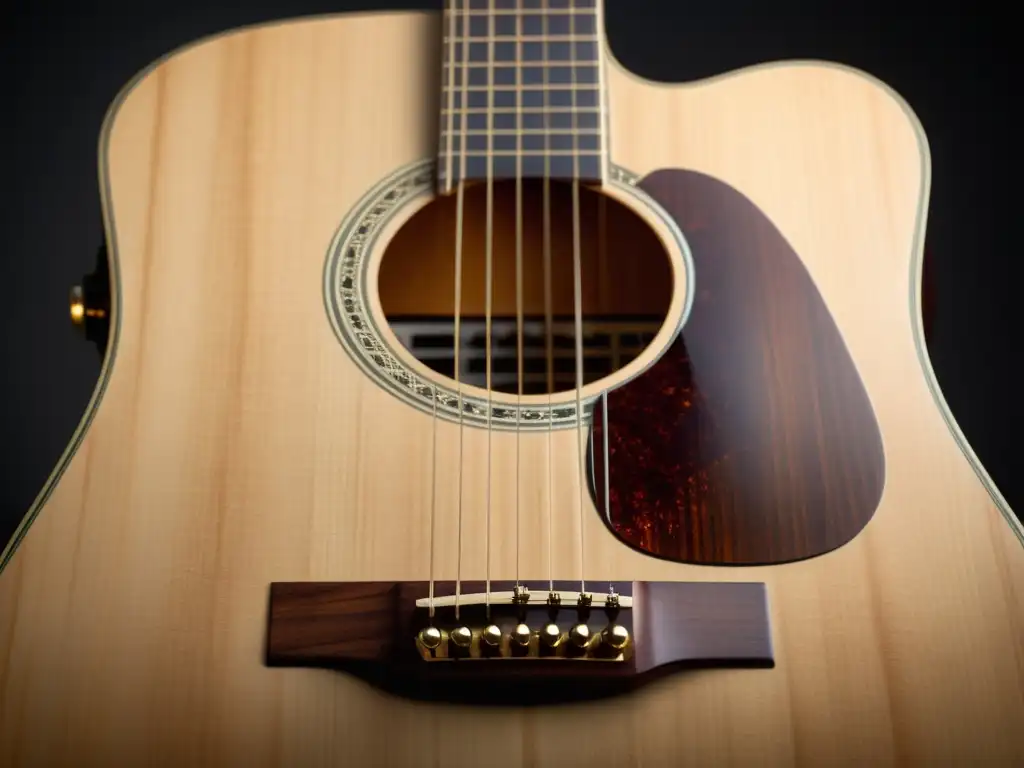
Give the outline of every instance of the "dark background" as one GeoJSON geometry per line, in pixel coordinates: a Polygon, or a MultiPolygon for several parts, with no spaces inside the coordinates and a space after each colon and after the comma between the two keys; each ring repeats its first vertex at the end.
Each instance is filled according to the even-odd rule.
{"type": "MultiPolygon", "coordinates": [[[[1012,268],[1023,255],[1016,234],[1021,220],[1013,175],[1017,165],[1015,54],[1009,12],[977,4],[813,2],[786,0],[717,0],[712,4],[677,0],[606,0],[606,18],[611,46],[623,65],[652,80],[686,81],[765,61],[792,58],[828,59],[859,67],[888,82],[908,100],[928,132],[934,162],[928,244],[937,307],[929,347],[938,380],[956,419],[1013,509],[1024,512],[1024,479],[1013,427],[1021,422],[1022,404],[1012,373],[1024,345],[1011,303],[1017,300],[1012,268]]],[[[154,59],[198,37],[245,24],[317,13],[373,9],[440,9],[442,1],[362,0],[182,0],[153,3],[78,2],[66,9],[53,0],[15,1],[0,16],[0,96],[4,128],[2,226],[4,396],[0,408],[0,541],[6,542],[54,467],[80,419],[98,377],[100,358],[67,321],[68,288],[93,268],[102,233],[96,171],[96,141],[105,110],[123,84],[154,59]]]]}

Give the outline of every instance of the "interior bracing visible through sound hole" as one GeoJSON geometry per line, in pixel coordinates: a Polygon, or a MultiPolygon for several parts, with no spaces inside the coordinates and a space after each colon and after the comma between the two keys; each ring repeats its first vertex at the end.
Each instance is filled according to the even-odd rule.
{"type": "MultiPolygon", "coordinates": [[[[649,344],[666,319],[674,280],[667,251],[647,222],[617,200],[589,187],[580,187],[584,384],[609,378],[636,358],[649,344]]],[[[454,379],[454,262],[457,195],[438,198],[415,214],[390,242],[381,262],[378,287],[382,310],[399,340],[415,358],[442,376],[454,379]]],[[[523,393],[531,395],[572,392],[576,381],[573,278],[572,184],[550,181],[552,298],[551,355],[549,359],[544,294],[543,234],[543,180],[526,178],[522,181],[523,293],[523,393]]],[[[516,310],[516,181],[493,182],[493,300],[491,328],[492,390],[514,396],[518,390],[516,310]]],[[[486,183],[466,184],[463,221],[460,382],[485,387],[485,317],[486,183]]]]}

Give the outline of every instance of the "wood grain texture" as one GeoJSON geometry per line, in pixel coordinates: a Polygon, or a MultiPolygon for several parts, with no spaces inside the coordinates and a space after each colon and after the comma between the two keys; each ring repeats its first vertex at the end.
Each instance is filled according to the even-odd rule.
{"type": "MultiPolygon", "coordinates": [[[[431,417],[412,410],[368,380],[338,345],[321,302],[325,253],[340,220],[365,191],[395,169],[436,153],[436,75],[438,18],[424,13],[317,19],[244,31],[192,46],[145,75],[120,101],[104,133],[104,199],[117,283],[114,336],[96,409],[38,505],[0,577],[0,766],[398,766],[767,765],[1022,764],[1024,752],[1024,549],[936,402],[917,324],[918,261],[929,162],[917,124],[887,90],[858,73],[818,64],[770,66],[678,88],[643,82],[612,63],[608,71],[611,159],[639,174],[679,167],[714,176],[743,193],[773,222],[802,260],[843,337],[875,411],[886,456],[886,482],[876,515],[856,539],[826,556],[783,566],[724,569],[666,563],[623,546],[589,507],[583,517],[586,560],[581,562],[575,434],[554,436],[553,521],[548,535],[547,440],[524,434],[517,515],[514,434],[493,435],[491,577],[547,573],[550,550],[556,578],[628,581],[758,581],[767,584],[777,665],[774,670],[711,670],[670,678],[623,699],[559,708],[463,708],[402,701],[341,673],[263,667],[267,588],[273,581],[422,580],[430,573],[431,417]]],[[[487,439],[482,430],[465,431],[465,464],[458,468],[458,427],[438,425],[435,577],[453,579],[458,565],[457,490],[464,487],[463,577],[485,577],[487,439]]]]}
{"type": "Polygon", "coordinates": [[[883,446],[873,409],[840,334],[803,263],[768,218],[736,190],[707,175],[679,170],[659,170],[639,182],[673,217],[687,236],[699,288],[684,330],[665,355],[639,377],[610,392],[596,413],[591,444],[595,501],[619,536],[642,551],[682,562],[718,565],[751,565],[779,563],[821,555],[847,543],[868,524],[881,497],[886,473],[883,446]],[[608,498],[605,502],[605,442],[607,436],[608,498]]]}

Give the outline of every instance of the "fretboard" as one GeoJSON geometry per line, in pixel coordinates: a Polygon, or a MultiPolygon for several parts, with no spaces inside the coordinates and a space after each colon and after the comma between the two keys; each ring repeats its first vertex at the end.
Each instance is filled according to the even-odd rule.
{"type": "Polygon", "coordinates": [[[594,182],[603,180],[606,154],[602,60],[600,41],[600,0],[448,0],[443,23],[443,55],[438,186],[448,192],[461,180],[527,178],[577,179],[594,182]]]}

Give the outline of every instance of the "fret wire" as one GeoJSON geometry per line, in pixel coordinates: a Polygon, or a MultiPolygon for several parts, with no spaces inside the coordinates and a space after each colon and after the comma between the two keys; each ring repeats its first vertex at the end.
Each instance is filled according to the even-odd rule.
{"type": "MultiPolygon", "coordinates": [[[[549,177],[555,179],[570,179],[575,176],[585,180],[598,180],[603,178],[603,159],[596,154],[574,158],[579,165],[578,170],[574,170],[574,159],[568,155],[552,156],[541,154],[522,155],[522,165],[524,177],[535,178],[549,177]]],[[[488,162],[494,179],[506,179],[515,178],[517,165],[515,157],[509,156],[493,157],[489,159],[481,156],[465,158],[466,162],[453,170],[452,181],[486,178],[488,162]]],[[[448,181],[442,174],[441,181],[448,181]]]]}
{"type": "MultiPolygon", "coordinates": [[[[511,90],[495,91],[490,94],[478,91],[465,93],[467,99],[457,98],[456,110],[465,106],[473,108],[488,108],[488,101],[493,109],[501,108],[516,109],[518,101],[525,108],[533,107],[539,108],[544,96],[551,96],[549,108],[569,108],[573,91],[567,89],[548,91],[519,91],[511,90]]],[[[595,110],[599,109],[597,90],[575,91],[579,99],[576,106],[589,106],[595,110]]]]}
{"type": "Polygon", "coordinates": [[[596,83],[579,83],[575,85],[569,83],[559,84],[558,83],[545,85],[524,84],[520,85],[496,85],[492,87],[483,85],[470,85],[462,86],[462,89],[468,92],[502,92],[551,91],[567,91],[596,92],[598,88],[596,83]]]}
{"type": "MultiPolygon", "coordinates": [[[[538,135],[554,135],[563,134],[572,130],[573,113],[564,112],[517,114],[511,111],[495,114],[489,124],[487,114],[479,113],[467,114],[464,119],[460,113],[453,112],[453,134],[457,136],[476,131],[483,132],[488,130],[521,132],[527,135],[534,133],[538,135]]],[[[577,127],[581,132],[602,131],[606,129],[601,123],[599,114],[596,109],[590,112],[575,113],[579,123],[577,127]]]]}
{"type": "Polygon", "coordinates": [[[443,41],[446,45],[466,43],[485,43],[492,42],[501,43],[524,42],[599,42],[600,38],[597,34],[571,34],[547,35],[543,33],[529,34],[517,34],[486,36],[482,35],[478,36],[474,35],[467,37],[462,36],[453,38],[444,37],[443,41]]]}
{"type": "Polygon", "coordinates": [[[533,152],[540,151],[546,147],[550,149],[563,150],[583,149],[596,151],[600,149],[599,135],[595,133],[587,134],[576,132],[534,134],[530,135],[516,134],[497,135],[482,132],[477,134],[465,136],[466,149],[472,151],[484,150],[488,146],[487,141],[491,142],[490,148],[499,151],[520,151],[533,152]]]}
{"type": "Polygon", "coordinates": [[[519,110],[515,107],[471,107],[456,107],[451,110],[442,109],[442,113],[452,112],[456,114],[514,114],[518,112],[524,114],[571,113],[601,112],[601,107],[597,106],[590,107],[554,106],[546,109],[542,107],[523,107],[519,110]]]}
{"type": "Polygon", "coordinates": [[[518,153],[524,156],[539,156],[543,155],[573,157],[575,155],[596,157],[601,155],[601,150],[580,150],[574,153],[572,150],[547,150],[540,149],[533,151],[527,151],[520,153],[514,150],[496,150],[492,151],[484,150],[465,150],[461,153],[468,157],[516,157],[518,153]]]}
{"type": "Polygon", "coordinates": [[[600,128],[571,128],[561,129],[557,128],[537,129],[481,129],[452,130],[452,136],[496,135],[494,136],[513,135],[598,135],[602,132],[600,128]]]}
{"type": "MultiPolygon", "coordinates": [[[[521,60],[520,68],[552,69],[565,68],[583,68],[594,69],[599,68],[601,63],[599,59],[568,59],[564,60],[550,59],[543,60],[521,60]]],[[[488,69],[488,63],[471,61],[466,64],[459,62],[452,64],[446,62],[442,65],[444,70],[454,69],[456,71],[478,69],[488,69]]],[[[507,61],[495,62],[495,68],[517,69],[515,62],[507,61]]]]}
{"type": "Polygon", "coordinates": [[[460,9],[454,10],[450,8],[448,12],[458,16],[478,17],[503,16],[515,16],[519,15],[528,16],[536,15],[541,16],[573,15],[592,16],[596,14],[597,9],[593,7],[589,8],[550,8],[498,9],[494,10],[476,9],[468,10],[460,9]]]}
{"type": "MultiPolygon", "coordinates": [[[[472,65],[485,66],[489,63],[508,66],[515,64],[515,57],[507,55],[518,44],[530,47],[530,51],[524,51],[523,63],[532,65],[543,62],[586,64],[598,64],[601,60],[601,53],[598,38],[561,41],[542,36],[538,36],[527,39],[513,37],[503,38],[490,37],[472,38],[460,42],[448,43],[463,52],[464,63],[472,65]],[[500,47],[498,52],[486,52],[488,46],[500,47]]],[[[456,52],[455,61],[459,58],[456,52]]]]}
{"type": "MultiPolygon", "coordinates": [[[[600,59],[571,59],[561,60],[555,59],[533,60],[521,60],[518,66],[525,68],[567,68],[571,67],[584,68],[596,68],[600,66],[600,59]]],[[[442,65],[445,70],[453,68],[457,70],[464,68],[471,69],[485,69],[489,66],[488,62],[470,61],[466,65],[457,60],[454,64],[446,60],[442,65]]],[[[515,61],[499,61],[494,63],[496,68],[516,69],[517,65],[515,61]]]]}

